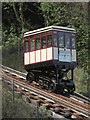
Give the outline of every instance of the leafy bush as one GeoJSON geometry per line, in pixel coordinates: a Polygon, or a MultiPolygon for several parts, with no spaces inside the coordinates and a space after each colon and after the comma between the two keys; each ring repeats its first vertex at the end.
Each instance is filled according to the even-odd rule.
{"type": "MultiPolygon", "coordinates": [[[[13,103],[12,98],[12,93],[11,89],[7,84],[3,82],[2,97],[2,117],[5,118],[37,118],[37,106],[34,104],[28,103],[24,101],[20,96],[19,98],[17,94],[13,95],[15,96],[14,101],[13,103]]],[[[46,111],[44,107],[40,107],[39,110],[40,111],[39,114],[39,118],[46,118],[45,120],[47,119],[48,120],[48,117],[50,117],[50,111],[49,114],[47,109],[46,111]]]]}
{"type": "Polygon", "coordinates": [[[74,78],[76,86],[76,91],[84,95],[87,95],[88,91],[88,81],[89,83],[88,78],[88,73],[82,68],[79,67],[75,69],[74,74],[74,78]]]}
{"type": "Polygon", "coordinates": [[[8,46],[4,46],[2,49],[2,64],[15,69],[22,71],[24,71],[23,60],[23,45],[21,42],[19,45],[19,49],[17,44],[13,45],[11,44],[8,46]]]}

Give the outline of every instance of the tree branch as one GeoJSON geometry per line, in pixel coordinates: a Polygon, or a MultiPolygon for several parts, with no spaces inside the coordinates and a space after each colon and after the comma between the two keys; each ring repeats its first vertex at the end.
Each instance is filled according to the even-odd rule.
{"type": "Polygon", "coordinates": [[[16,18],[18,22],[21,22],[21,20],[18,14],[18,11],[16,9],[16,4],[17,3],[13,2],[13,9],[15,13],[16,18]]]}

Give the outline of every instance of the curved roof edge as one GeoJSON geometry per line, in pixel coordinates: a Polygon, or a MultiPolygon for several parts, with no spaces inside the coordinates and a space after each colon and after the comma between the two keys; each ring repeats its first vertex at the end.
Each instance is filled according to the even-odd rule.
{"type": "Polygon", "coordinates": [[[75,29],[66,27],[58,26],[50,26],[46,27],[34,30],[24,33],[24,37],[30,35],[30,34],[34,34],[46,31],[51,30],[60,30],[73,31],[75,32],[75,29]]]}

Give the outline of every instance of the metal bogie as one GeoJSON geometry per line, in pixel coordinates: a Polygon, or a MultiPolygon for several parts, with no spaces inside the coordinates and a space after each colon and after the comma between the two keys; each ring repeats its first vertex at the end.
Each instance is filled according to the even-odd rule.
{"type": "MultiPolygon", "coordinates": [[[[27,79],[30,83],[34,81],[38,83],[40,87],[40,88],[47,89],[51,92],[58,92],[63,93],[67,91],[67,92],[72,93],[75,91],[75,86],[73,81],[72,75],[71,73],[71,77],[72,79],[68,79],[67,74],[70,69],[62,70],[58,68],[58,74],[57,71],[54,67],[53,71],[51,67],[51,69],[49,68],[50,69],[45,69],[41,70],[37,71],[39,70],[34,71],[36,70],[33,70],[27,74],[27,78],[26,76],[27,79]]],[[[70,72],[72,73],[73,73],[74,72],[70,72]]]]}

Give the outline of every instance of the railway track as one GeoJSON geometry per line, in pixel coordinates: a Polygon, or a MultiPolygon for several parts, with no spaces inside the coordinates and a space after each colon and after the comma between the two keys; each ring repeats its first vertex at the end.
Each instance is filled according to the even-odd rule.
{"type": "Polygon", "coordinates": [[[8,67],[2,66],[2,77],[6,79],[10,84],[12,84],[12,80],[14,80],[15,88],[17,91],[22,92],[23,95],[27,96],[27,100],[30,101],[32,99],[38,100],[40,103],[41,104],[47,104],[50,109],[52,109],[59,114],[61,114],[66,117],[75,118],[79,120],[79,119],[81,120],[85,120],[89,119],[90,115],[89,110],[90,112],[90,99],[87,98],[77,93],[73,94],[75,95],[70,95],[70,97],[63,96],[55,93],[50,93],[48,90],[40,89],[39,86],[37,86],[33,84],[28,84],[25,79],[26,75],[26,74],[12,69],[8,67]]]}

